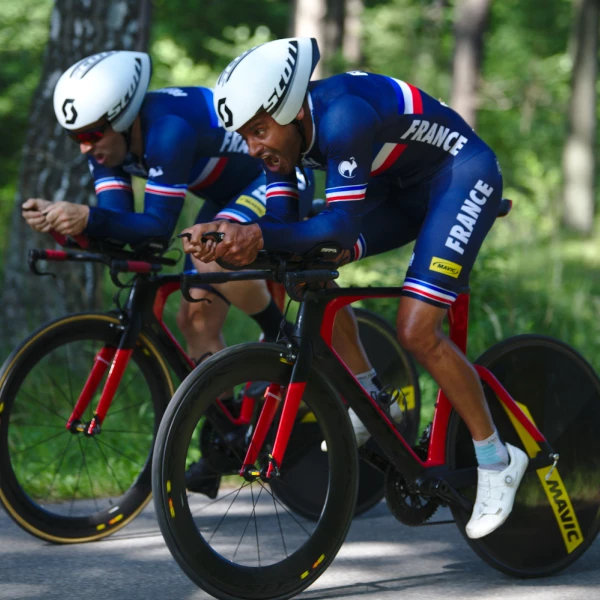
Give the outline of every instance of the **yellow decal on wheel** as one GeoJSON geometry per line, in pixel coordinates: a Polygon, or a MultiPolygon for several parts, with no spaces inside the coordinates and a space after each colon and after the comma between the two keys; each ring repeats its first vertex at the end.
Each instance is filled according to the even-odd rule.
{"type": "Polygon", "coordinates": [[[406,410],[413,410],[415,407],[415,393],[414,386],[406,386],[401,388],[400,390],[404,396],[404,398],[402,398],[398,401],[401,409],[406,410]]]}
{"type": "Polygon", "coordinates": [[[120,514],[108,521],[109,526],[110,525],[113,525],[123,519],[123,514],[120,514]]]}
{"type": "MultiPolygon", "coordinates": [[[[547,475],[552,467],[546,466],[536,471],[549,502],[562,535],[568,555],[574,551],[583,541],[583,535],[570,499],[557,467],[553,471],[551,476],[546,480],[547,475]]],[[[541,451],[540,447],[507,407],[500,402],[510,419],[522,442],[529,457],[533,458],[541,451]]],[[[534,420],[526,405],[516,402],[531,422],[535,425],[534,420]]]]}
{"type": "Polygon", "coordinates": [[[325,556],[323,553],[313,565],[312,567],[313,569],[317,568],[318,565],[324,560],[325,556]]]}

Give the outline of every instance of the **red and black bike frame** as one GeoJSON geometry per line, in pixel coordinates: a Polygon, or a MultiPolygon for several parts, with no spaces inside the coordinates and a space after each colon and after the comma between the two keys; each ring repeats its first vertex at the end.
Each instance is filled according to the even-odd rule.
{"type": "MultiPolygon", "coordinates": [[[[300,308],[293,338],[296,344],[293,350],[288,352],[288,359],[293,361],[291,380],[286,390],[284,403],[267,474],[272,476],[283,463],[286,448],[311,367],[324,373],[350,407],[354,410],[381,448],[387,458],[409,481],[432,484],[438,489],[442,481],[453,490],[476,483],[476,468],[450,471],[446,466],[447,433],[452,406],[442,391],[438,392],[426,458],[424,459],[415,452],[396,429],[380,406],[362,387],[332,347],[332,334],[335,315],[343,307],[357,301],[369,298],[401,297],[402,287],[374,288],[327,289],[311,292],[300,308]]],[[[485,367],[474,365],[480,378],[491,387],[498,399],[539,445],[542,451],[531,461],[529,469],[538,469],[552,464],[552,449],[541,432],[530,420],[494,375],[485,367]]],[[[469,301],[469,293],[459,295],[448,314],[450,339],[465,353],[467,344],[469,301]]],[[[262,445],[262,439],[253,440],[241,473],[253,464],[262,445]]],[[[264,418],[272,420],[271,408],[264,418]]],[[[262,412],[256,428],[260,427],[263,416],[262,412]]],[[[450,499],[460,501],[455,494],[450,499]]],[[[287,353],[281,352],[284,359],[287,353]]]]}
{"type": "MultiPolygon", "coordinates": [[[[29,252],[29,268],[34,274],[43,275],[37,268],[37,262],[41,260],[52,262],[98,262],[110,267],[113,282],[120,287],[125,287],[118,279],[118,273],[132,273],[137,275],[128,285],[130,289],[126,304],[115,314],[119,317],[118,333],[115,345],[104,345],[96,355],[90,372],[66,425],[70,431],[93,435],[99,432],[141,334],[149,336],[177,377],[182,381],[196,366],[166,325],[163,318],[164,309],[169,296],[181,289],[181,274],[156,274],[162,265],[142,260],[119,259],[104,253],[84,252],[73,250],[36,249],[29,252]],[[97,405],[89,422],[83,423],[82,418],[107,373],[106,379],[97,405]]],[[[232,415],[225,405],[221,404],[222,411],[234,425],[249,425],[254,413],[256,398],[245,395],[241,402],[239,416],[232,415]]],[[[273,284],[269,289],[281,308],[285,293],[281,285],[273,284]]],[[[87,248],[87,238],[79,236],[78,243],[87,248]]],[[[65,237],[54,235],[59,243],[65,244],[65,237]]],[[[280,394],[274,389],[267,395],[271,404],[273,393],[280,394]]]]}

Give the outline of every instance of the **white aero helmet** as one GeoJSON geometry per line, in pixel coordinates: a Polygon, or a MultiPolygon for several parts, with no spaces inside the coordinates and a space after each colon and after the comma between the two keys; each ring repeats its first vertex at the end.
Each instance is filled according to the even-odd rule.
{"type": "Polygon", "coordinates": [[[54,108],[57,119],[62,127],[73,132],[108,123],[116,132],[124,132],[130,127],[138,113],[148,88],[152,70],[151,59],[147,53],[128,51],[108,51],[96,54],[83,59],[66,70],[60,78],[54,90],[54,108]]]}
{"type": "Polygon", "coordinates": [[[320,56],[317,43],[314,38],[301,37],[276,40],[250,49],[232,61],[219,77],[214,92],[214,106],[224,128],[228,131],[238,130],[260,112],[265,110],[279,125],[287,125],[295,119],[301,108],[307,91],[309,81],[320,56]]]}

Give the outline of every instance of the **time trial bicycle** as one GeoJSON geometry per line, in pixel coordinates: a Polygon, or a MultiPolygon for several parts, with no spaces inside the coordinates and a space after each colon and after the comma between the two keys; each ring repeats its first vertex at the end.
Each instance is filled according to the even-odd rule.
{"type": "MultiPolygon", "coordinates": [[[[18,525],[39,538],[56,543],[86,542],[103,538],[121,529],[139,514],[151,499],[151,459],[155,436],[164,411],[175,390],[174,380],[183,380],[195,366],[164,323],[163,312],[168,296],[180,290],[180,274],[160,274],[163,265],[174,265],[177,261],[155,253],[150,244],[131,252],[108,242],[90,242],[81,236],[71,242],[55,234],[56,240],[64,245],[76,243],[78,247],[61,250],[39,249],[30,251],[29,264],[33,272],[39,274],[39,261],[99,263],[108,267],[114,284],[120,289],[109,312],[72,314],[47,323],[24,340],[9,356],[0,371],[0,502],[18,525]],[[125,275],[133,277],[125,282],[120,279],[125,275]]],[[[410,356],[397,344],[392,327],[372,312],[357,311],[357,320],[365,348],[384,381],[403,389],[411,402],[415,434],[420,404],[416,374],[410,356]]],[[[265,391],[255,387],[238,395],[235,418],[224,407],[223,418],[243,439],[265,391]]],[[[320,493],[318,487],[309,488],[291,474],[281,497],[296,511],[310,517],[314,512],[312,495],[320,493]]],[[[358,511],[366,510],[382,499],[384,482],[381,473],[365,462],[361,468],[363,482],[358,511]]],[[[315,453],[308,444],[299,445],[297,463],[301,469],[315,453]]],[[[192,459],[198,459],[202,451],[200,445],[211,441],[209,427],[198,440],[192,459]]]]}
{"type": "MultiPolygon", "coordinates": [[[[336,310],[360,299],[401,296],[401,288],[368,288],[324,289],[323,282],[338,277],[335,265],[328,261],[265,254],[238,278],[262,277],[282,282],[292,296],[303,283],[302,301],[291,341],[285,344],[243,344],[229,348],[198,366],[178,389],[165,414],[157,436],[153,462],[153,487],[157,516],[166,543],[182,570],[200,587],[218,599],[289,599],[315,581],[331,563],[343,542],[353,516],[358,478],[356,444],[346,408],[354,409],[378,445],[360,451],[385,474],[385,495],[392,514],[406,525],[424,524],[440,505],[448,506],[467,543],[483,560],[500,571],[518,577],[537,577],[551,574],[574,562],[594,541],[600,525],[600,381],[592,368],[574,349],[561,341],[538,335],[515,336],[495,345],[478,358],[475,365],[502,440],[525,449],[531,459],[508,520],[496,531],[481,539],[470,540],[464,533],[475,499],[477,471],[471,435],[441,390],[438,394],[433,421],[417,446],[409,444],[381,406],[363,390],[331,346],[332,326],[336,310]],[[326,441],[326,472],[318,474],[325,486],[317,522],[300,519],[278,500],[277,490],[286,471],[294,468],[294,444],[305,412],[313,414],[317,438],[326,441]],[[183,480],[191,440],[197,427],[210,422],[222,451],[228,447],[230,483],[213,502],[189,501],[183,480]],[[221,429],[215,399],[229,386],[243,387],[255,380],[271,382],[273,393],[267,397],[247,448],[228,446],[227,432],[221,429]]],[[[469,294],[465,289],[449,311],[449,336],[466,353],[469,294]]],[[[504,200],[501,210],[508,212],[510,205],[504,200]]],[[[197,279],[211,282],[210,274],[197,279]]]]}

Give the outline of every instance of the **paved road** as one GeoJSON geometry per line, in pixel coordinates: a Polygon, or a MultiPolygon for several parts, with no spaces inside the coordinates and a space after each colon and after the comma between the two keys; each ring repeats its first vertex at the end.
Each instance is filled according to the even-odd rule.
{"type": "MultiPolygon", "coordinates": [[[[310,588],[299,597],[303,600],[349,599],[364,600],[496,599],[509,600],[600,600],[600,543],[599,539],[580,561],[562,573],[551,578],[525,581],[512,579],[493,570],[474,555],[452,524],[432,527],[409,528],[395,522],[382,503],[354,522],[346,542],[330,569],[310,588]]],[[[174,562],[164,543],[151,507],[121,532],[101,542],[72,546],[53,546],[31,537],[19,528],[0,510],[0,600],[34,600],[197,600],[210,598],[191,583],[174,562]]],[[[437,518],[449,518],[443,512],[437,518]]]]}

